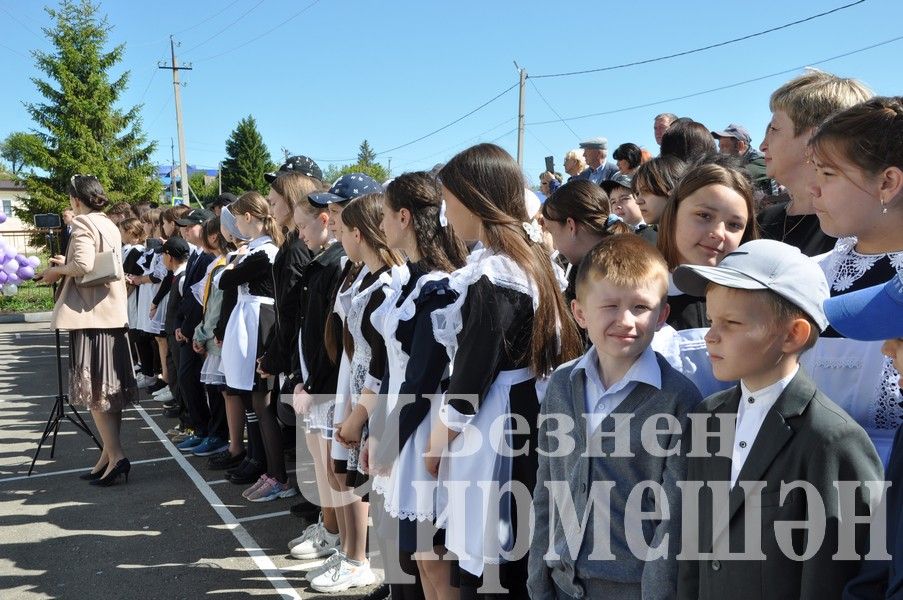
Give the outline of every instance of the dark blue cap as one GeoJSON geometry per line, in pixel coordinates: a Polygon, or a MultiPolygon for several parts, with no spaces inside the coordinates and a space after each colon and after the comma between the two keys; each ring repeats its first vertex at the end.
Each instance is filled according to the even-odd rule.
{"type": "Polygon", "coordinates": [[[327,192],[308,194],[309,201],[316,206],[323,206],[333,203],[344,203],[360,196],[372,193],[380,193],[384,192],[383,186],[368,175],[361,173],[350,173],[339,178],[327,192]]]}
{"type": "Polygon", "coordinates": [[[894,339],[903,337],[903,278],[898,275],[886,283],[874,286],[827,299],[824,303],[825,312],[830,323],[838,332],[851,339],[871,341],[894,339]]]}

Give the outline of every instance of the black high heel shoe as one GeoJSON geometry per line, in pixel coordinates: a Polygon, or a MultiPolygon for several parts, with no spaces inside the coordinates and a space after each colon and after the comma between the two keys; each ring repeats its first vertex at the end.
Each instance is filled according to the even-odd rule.
{"type": "Polygon", "coordinates": [[[79,479],[87,481],[93,481],[101,478],[108,467],[109,463],[103,466],[96,472],[92,471],[79,475],[79,479]]]}
{"type": "Polygon", "coordinates": [[[105,487],[113,485],[117,480],[120,475],[124,475],[125,481],[127,484],[130,467],[130,461],[126,458],[119,460],[109,474],[96,480],[90,481],[90,485],[105,487]]]}

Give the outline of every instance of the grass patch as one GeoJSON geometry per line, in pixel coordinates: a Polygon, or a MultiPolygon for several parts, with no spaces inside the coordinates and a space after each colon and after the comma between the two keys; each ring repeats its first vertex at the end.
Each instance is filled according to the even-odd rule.
{"type": "Polygon", "coordinates": [[[18,293],[13,296],[0,296],[0,314],[13,313],[24,313],[52,311],[54,304],[52,287],[47,285],[39,285],[31,280],[18,286],[18,293]]]}

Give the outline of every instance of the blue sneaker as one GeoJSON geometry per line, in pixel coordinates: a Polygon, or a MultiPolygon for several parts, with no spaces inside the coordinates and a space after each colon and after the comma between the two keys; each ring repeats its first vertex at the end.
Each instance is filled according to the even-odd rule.
{"type": "Polygon", "coordinates": [[[195,435],[192,435],[177,445],[176,448],[184,452],[191,451],[202,443],[207,438],[195,435]]]}
{"type": "Polygon", "coordinates": [[[224,441],[216,436],[209,436],[203,440],[203,442],[191,450],[192,454],[200,457],[204,457],[213,455],[228,449],[229,445],[228,441],[224,441]]]}

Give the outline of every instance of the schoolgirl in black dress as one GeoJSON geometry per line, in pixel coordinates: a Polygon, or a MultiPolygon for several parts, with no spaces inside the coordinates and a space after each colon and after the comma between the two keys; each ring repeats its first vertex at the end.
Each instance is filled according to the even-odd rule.
{"type": "MultiPolygon", "coordinates": [[[[752,187],[746,174],[717,160],[693,165],[680,180],[662,214],[658,240],[658,247],[672,271],[681,264],[716,266],[725,255],[735,250],[739,245],[757,237],[752,187]]],[[[670,312],[666,326],[656,333],[652,347],[666,358],[670,364],[692,380],[704,397],[731,386],[732,382],[719,382],[712,373],[704,338],[709,326],[706,314],[705,298],[684,294],[669,282],[668,301],[670,312]]]]}
{"type": "Polygon", "coordinates": [[[238,298],[227,325],[221,353],[227,390],[240,395],[246,409],[252,406],[259,422],[267,461],[267,470],[254,485],[243,492],[244,497],[256,503],[294,495],[297,491],[289,485],[282,454],[281,432],[275,414],[276,407],[268,395],[272,388],[272,378],[261,376],[256,370],[257,360],[263,353],[263,344],[275,324],[273,262],[283,238],[281,230],[270,213],[267,201],[257,192],[247,192],[229,207],[236,220],[238,229],[250,239],[244,254],[227,266],[220,277],[219,285],[222,290],[238,288],[238,298]]]}
{"type": "Polygon", "coordinates": [[[528,509],[510,502],[508,495],[499,503],[498,522],[490,522],[490,504],[477,486],[471,485],[460,494],[449,495],[453,482],[497,481],[500,486],[516,481],[532,491],[536,478],[535,426],[539,411],[538,382],[560,364],[581,354],[583,346],[565,305],[538,227],[527,221],[521,168],[503,149],[491,144],[481,144],[463,151],[451,159],[440,172],[446,217],[462,238],[477,243],[465,267],[452,273],[449,284],[457,296],[451,305],[432,313],[435,339],[444,345],[453,364],[442,419],[433,426],[426,468],[439,478],[437,513],[446,532],[446,547],[460,557],[453,569],[453,580],[463,599],[477,597],[484,569],[496,569],[505,597],[526,598],[526,555],[509,563],[502,560],[502,553],[517,543],[517,515],[528,509]],[[479,432],[482,443],[468,456],[445,454],[443,448],[456,452],[473,441],[472,432],[479,432]],[[499,450],[506,442],[509,448],[530,448],[514,458],[499,450]],[[513,415],[519,415],[521,433],[511,434],[513,415]],[[508,423],[502,428],[491,425],[498,420],[508,423]]]}

